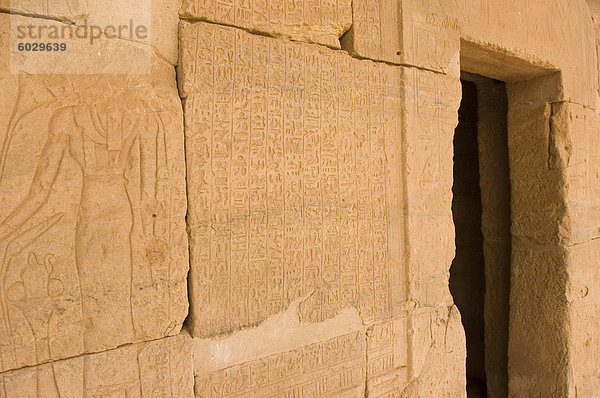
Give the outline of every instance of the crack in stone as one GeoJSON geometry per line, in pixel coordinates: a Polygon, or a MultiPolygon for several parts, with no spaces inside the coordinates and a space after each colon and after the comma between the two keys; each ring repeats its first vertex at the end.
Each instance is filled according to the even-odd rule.
{"type": "Polygon", "coordinates": [[[28,365],[15,368],[7,370],[0,372],[0,376],[8,374],[14,372],[26,369],[34,369],[39,366],[51,363],[55,363],[70,360],[87,356],[92,355],[100,354],[113,351],[127,347],[135,345],[150,343],[157,341],[163,340],[168,338],[177,336],[183,333],[190,334],[186,329],[182,328],[178,333],[171,335],[140,341],[131,342],[119,345],[114,347],[103,350],[97,351],[86,352],[76,355],[69,356],[62,358],[57,358],[45,360],[38,363],[34,365],[28,365]]]}
{"type": "Polygon", "coordinates": [[[366,61],[370,61],[375,63],[398,67],[403,67],[426,71],[442,75],[448,75],[443,71],[419,66],[406,63],[398,63],[370,58],[358,55],[345,49],[331,46],[321,43],[314,42],[309,40],[301,40],[295,39],[287,35],[278,35],[258,30],[242,27],[235,25],[217,22],[204,18],[186,18],[182,17],[179,19],[193,24],[199,22],[215,25],[229,27],[241,30],[254,35],[277,39],[282,39],[290,41],[290,42],[314,45],[327,48],[336,51],[345,53],[352,58],[366,61]]]}
{"type": "Polygon", "coordinates": [[[0,14],[16,15],[26,17],[37,19],[48,20],[62,23],[72,25],[76,25],[75,21],[65,18],[55,17],[37,14],[35,13],[30,13],[11,10],[0,8],[0,14]]]}

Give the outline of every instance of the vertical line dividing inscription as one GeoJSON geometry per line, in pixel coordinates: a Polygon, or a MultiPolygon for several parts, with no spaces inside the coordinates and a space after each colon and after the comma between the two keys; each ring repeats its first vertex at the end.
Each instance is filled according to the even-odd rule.
{"type": "Polygon", "coordinates": [[[370,256],[371,266],[370,275],[371,279],[370,283],[372,290],[371,295],[369,298],[371,309],[371,313],[370,320],[373,321],[375,312],[375,263],[374,254],[375,250],[374,239],[375,239],[374,232],[373,184],[373,180],[372,139],[372,100],[372,91],[373,87],[372,83],[372,70],[373,66],[369,61],[367,69],[368,70],[367,83],[367,110],[368,114],[367,118],[366,135],[366,142],[368,145],[368,154],[371,155],[367,161],[367,172],[369,199],[368,217],[370,240],[370,256]]]}
{"type": "MultiPolygon", "coordinates": [[[[324,202],[324,193],[326,185],[323,163],[323,147],[325,138],[323,132],[323,123],[322,88],[322,66],[319,62],[316,74],[318,80],[319,110],[318,108],[319,119],[319,152],[318,167],[319,189],[321,194],[319,207],[321,215],[321,236],[320,273],[321,283],[325,282],[324,274],[326,257],[325,252],[325,243],[327,238],[327,234],[325,228],[325,212],[326,206],[324,202]]],[[[323,321],[325,316],[323,303],[325,299],[325,295],[321,293],[319,303],[319,321],[323,321]]],[[[318,57],[319,61],[322,57],[318,57]]]]}
{"type": "MultiPolygon", "coordinates": [[[[252,84],[254,81],[254,64],[255,44],[255,40],[253,36],[249,36],[248,42],[251,50],[250,58],[249,81],[250,87],[248,87],[249,109],[248,131],[249,135],[248,140],[248,157],[246,165],[247,181],[247,197],[248,203],[247,226],[246,232],[247,238],[247,251],[246,256],[249,266],[250,272],[247,277],[248,281],[246,297],[246,324],[253,323],[253,315],[250,310],[250,292],[252,288],[252,271],[253,267],[251,253],[252,231],[253,212],[252,201],[252,182],[251,178],[252,162],[252,143],[254,107],[253,97],[253,89],[252,84]]],[[[245,84],[243,89],[246,89],[245,84]]]]}
{"type": "Polygon", "coordinates": [[[283,66],[284,72],[281,96],[281,105],[282,109],[281,113],[282,117],[281,127],[282,135],[282,157],[283,169],[281,173],[282,177],[282,206],[283,210],[282,229],[282,278],[283,282],[282,291],[283,292],[282,297],[283,306],[284,308],[288,305],[286,294],[287,296],[287,260],[286,256],[287,242],[287,233],[286,228],[287,222],[286,218],[287,208],[285,201],[286,195],[286,170],[287,170],[285,133],[286,129],[286,115],[285,111],[286,107],[287,85],[288,70],[288,43],[285,43],[283,47],[283,57],[284,55],[283,66]]]}
{"type": "Polygon", "coordinates": [[[338,251],[337,255],[338,277],[338,305],[335,311],[340,311],[342,307],[348,305],[344,297],[342,262],[342,214],[344,210],[341,199],[341,179],[340,146],[342,142],[342,135],[339,127],[340,123],[340,102],[338,86],[339,86],[337,68],[338,63],[334,53],[329,58],[334,63],[330,66],[330,73],[334,73],[332,87],[335,94],[334,100],[335,106],[335,121],[334,130],[336,134],[336,157],[337,179],[337,202],[335,205],[337,208],[337,246],[338,251]]]}
{"type": "MultiPolygon", "coordinates": [[[[211,119],[210,144],[210,171],[214,170],[214,147],[215,143],[214,134],[215,105],[216,99],[215,87],[216,79],[215,74],[216,34],[216,30],[211,30],[212,38],[212,62],[211,66],[212,70],[212,90],[211,107],[212,107],[210,115],[211,119]]],[[[209,194],[209,211],[207,223],[211,226],[207,232],[209,233],[209,264],[212,264],[214,260],[213,251],[213,245],[215,238],[215,232],[213,224],[214,220],[213,214],[214,204],[213,202],[214,198],[212,194],[209,194]]],[[[217,326],[215,322],[215,313],[214,292],[218,287],[213,285],[214,282],[209,281],[208,285],[209,287],[208,299],[209,303],[209,324],[213,326],[212,329],[217,326]]],[[[214,186],[214,175],[210,174],[211,186],[214,186]]]]}
{"type": "Polygon", "coordinates": [[[270,65],[272,61],[271,56],[271,45],[266,44],[267,56],[265,70],[266,74],[265,79],[265,98],[266,104],[265,108],[266,112],[265,119],[264,143],[265,151],[264,155],[265,193],[265,260],[267,276],[265,279],[268,302],[270,312],[273,299],[273,293],[270,288],[274,284],[269,281],[271,274],[271,262],[269,254],[269,231],[270,227],[269,188],[269,183],[268,172],[270,167],[268,154],[269,150],[270,126],[270,92],[271,70],[270,65]]]}
{"type": "MultiPolygon", "coordinates": [[[[352,104],[351,113],[353,126],[352,137],[352,147],[355,172],[354,177],[355,182],[356,208],[356,233],[354,238],[355,244],[356,282],[357,305],[360,310],[362,305],[361,286],[361,277],[360,270],[361,260],[359,235],[360,229],[360,205],[361,207],[358,176],[359,178],[358,159],[358,145],[356,119],[357,114],[356,109],[357,98],[356,93],[352,93],[352,104]]],[[[353,71],[352,77],[351,75],[354,85],[359,75],[354,68],[361,67],[357,62],[351,67],[353,71]]]]}
{"type": "MultiPolygon", "coordinates": [[[[307,262],[305,261],[306,249],[305,243],[307,234],[306,217],[304,211],[302,211],[302,223],[303,227],[302,239],[302,256],[301,256],[303,264],[301,285],[303,292],[306,292],[306,280],[305,275],[307,262]]],[[[305,180],[304,174],[305,168],[305,151],[306,145],[305,138],[305,134],[302,135],[302,159],[300,173],[301,178],[305,180]]],[[[305,196],[306,184],[304,183],[301,190],[301,206],[302,210],[305,208],[305,196]]],[[[309,95],[304,97],[303,108],[307,108],[306,102],[310,100],[310,92],[309,95]]],[[[305,322],[304,315],[306,312],[303,308],[300,312],[300,320],[305,322]]],[[[305,67],[303,72],[305,83],[306,81],[306,73],[308,68],[305,67]]],[[[303,125],[306,126],[306,120],[304,120],[305,112],[303,115],[303,125]]],[[[302,62],[303,66],[306,61],[305,58],[302,62]]]]}

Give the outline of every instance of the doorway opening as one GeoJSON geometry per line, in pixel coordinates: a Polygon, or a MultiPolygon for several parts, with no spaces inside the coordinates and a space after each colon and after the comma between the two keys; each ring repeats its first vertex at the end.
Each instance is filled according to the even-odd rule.
{"type": "Polygon", "coordinates": [[[452,210],[456,234],[456,253],[450,272],[450,289],[455,302],[461,313],[467,344],[467,361],[466,366],[468,398],[493,396],[508,397],[508,354],[511,236],[510,178],[509,173],[507,119],[508,111],[506,87],[503,82],[467,73],[461,73],[462,100],[459,112],[459,123],[455,131],[454,142],[454,178],[452,210]]]}

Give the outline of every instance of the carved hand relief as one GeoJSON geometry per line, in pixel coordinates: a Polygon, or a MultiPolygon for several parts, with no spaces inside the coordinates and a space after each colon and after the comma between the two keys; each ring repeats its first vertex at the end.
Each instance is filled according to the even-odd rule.
{"type": "Polygon", "coordinates": [[[97,354],[90,354],[28,368],[21,369],[0,374],[0,396],[4,398],[41,397],[59,398],[78,397],[122,397],[135,398],[168,397],[176,398],[193,397],[193,381],[191,340],[187,334],[151,342],[134,344],[97,354]]]}
{"type": "Polygon", "coordinates": [[[16,90],[16,100],[12,109],[4,113],[11,119],[2,122],[7,127],[0,139],[0,344],[1,371],[90,352],[96,352],[132,342],[157,338],[178,333],[187,310],[186,295],[187,251],[184,217],[186,211],[181,126],[168,92],[133,79],[106,77],[102,80],[69,76],[64,78],[21,75],[16,90]]]}
{"type": "Polygon", "coordinates": [[[349,29],[352,23],[352,0],[310,0],[296,1],[274,0],[262,0],[256,1],[244,0],[235,2],[231,0],[222,1],[212,0],[184,0],[180,15],[186,19],[200,19],[264,32],[276,36],[280,36],[327,45],[336,48],[340,48],[339,38],[349,29]]]}
{"type": "Polygon", "coordinates": [[[358,307],[365,322],[390,318],[394,306],[405,301],[402,256],[402,213],[400,131],[401,78],[399,69],[357,60],[321,47],[250,35],[239,30],[202,23],[184,23],[181,32],[180,80],[186,100],[186,133],[191,250],[192,326],[195,333],[206,336],[230,331],[255,324],[287,308],[295,299],[307,297],[301,308],[302,321],[318,322],[331,318],[347,307],[358,307]]]}

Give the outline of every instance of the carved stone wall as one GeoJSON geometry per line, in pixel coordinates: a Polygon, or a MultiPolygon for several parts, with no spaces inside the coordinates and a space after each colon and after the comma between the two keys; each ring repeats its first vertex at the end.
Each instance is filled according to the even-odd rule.
{"type": "Polygon", "coordinates": [[[497,125],[480,127],[481,171],[501,157],[508,163],[501,180],[512,198],[501,197],[491,179],[482,180],[485,277],[510,279],[510,292],[488,290],[485,321],[494,322],[493,311],[503,311],[499,324],[510,334],[485,344],[508,355],[501,370],[486,362],[496,396],[593,396],[598,390],[599,344],[597,242],[598,232],[598,110],[597,17],[582,0],[558,3],[547,0],[466,1],[406,0],[146,0],[142,1],[0,0],[0,203],[0,398],[25,397],[466,397],[466,342],[461,316],[448,287],[456,240],[452,215],[453,141],[461,98],[461,70],[504,81],[508,102],[496,107],[494,94],[481,99],[480,120],[505,119],[508,154],[495,151],[497,125]],[[49,32],[101,27],[100,37],[51,38],[49,32]],[[50,41],[67,44],[65,50],[32,51],[42,31],[50,41]],[[503,252],[502,271],[494,266],[494,253],[503,252]]]}

